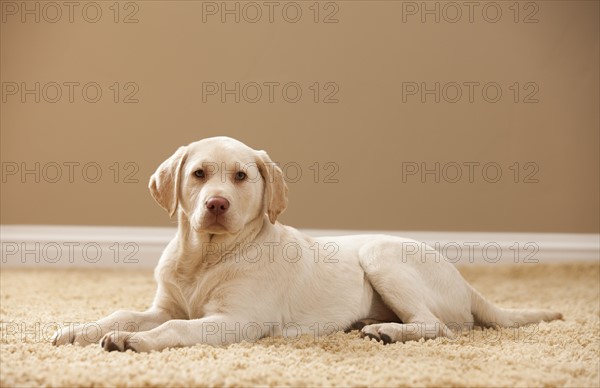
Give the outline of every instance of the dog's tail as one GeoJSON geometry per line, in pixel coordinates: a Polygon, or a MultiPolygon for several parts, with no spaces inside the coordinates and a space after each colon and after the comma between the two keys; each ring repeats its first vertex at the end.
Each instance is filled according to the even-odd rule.
{"type": "Polygon", "coordinates": [[[538,309],[514,309],[500,308],[487,300],[474,288],[471,287],[471,311],[474,316],[476,324],[487,327],[503,327],[520,326],[543,321],[550,321],[563,318],[561,313],[538,309]]]}

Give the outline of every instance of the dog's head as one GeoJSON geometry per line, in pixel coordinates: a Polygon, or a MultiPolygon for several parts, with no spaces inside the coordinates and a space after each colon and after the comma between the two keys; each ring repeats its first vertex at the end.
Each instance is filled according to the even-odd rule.
{"type": "Polygon", "coordinates": [[[151,178],[149,185],[152,196],[171,216],[178,211],[185,213],[192,227],[198,232],[214,234],[237,233],[250,221],[266,213],[273,224],[287,206],[287,188],[281,169],[272,162],[266,152],[255,150],[234,139],[226,137],[212,137],[181,147],[169,158],[161,164],[151,178]]]}

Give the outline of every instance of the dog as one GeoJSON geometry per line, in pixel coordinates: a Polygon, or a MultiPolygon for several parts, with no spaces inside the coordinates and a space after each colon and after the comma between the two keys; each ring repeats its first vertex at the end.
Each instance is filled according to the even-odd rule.
{"type": "Polygon", "coordinates": [[[562,314],[545,310],[500,308],[489,302],[465,281],[455,267],[433,249],[413,240],[385,235],[363,235],[321,238],[312,238],[276,220],[288,205],[288,190],[282,171],[264,151],[257,151],[234,139],[226,137],[212,137],[181,147],[158,167],[148,183],[151,194],[161,207],[178,220],[178,229],[175,236],[165,249],[155,270],[158,286],[152,307],[144,312],[118,311],[88,326],[60,328],[53,337],[53,345],[99,343],[104,350],[146,352],[198,344],[224,345],[245,340],[253,341],[270,336],[326,335],[336,331],[359,329],[361,335],[388,343],[452,336],[456,330],[478,326],[506,327],[562,319],[562,314]]]}

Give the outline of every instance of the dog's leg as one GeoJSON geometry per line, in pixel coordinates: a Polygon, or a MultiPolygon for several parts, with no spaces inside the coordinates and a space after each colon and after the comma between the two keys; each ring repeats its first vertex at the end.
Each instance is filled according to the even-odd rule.
{"type": "Polygon", "coordinates": [[[355,322],[347,329],[346,328],[345,333],[348,333],[355,330],[359,330],[359,331],[365,327],[365,326],[370,325],[381,323],[382,323],[382,321],[374,319],[366,318],[368,319],[362,319],[355,322]]]}
{"type": "Polygon", "coordinates": [[[172,318],[169,314],[163,310],[155,308],[144,312],[118,311],[96,322],[87,323],[78,325],[72,324],[59,329],[53,336],[52,343],[57,346],[67,344],[87,345],[98,342],[107,332],[134,332],[151,330],[172,318]]]}
{"type": "Polygon", "coordinates": [[[109,333],[101,340],[101,346],[108,351],[124,351],[128,349],[139,352],[159,351],[171,347],[184,347],[199,344],[222,345],[244,341],[252,342],[262,338],[264,334],[271,326],[247,320],[239,320],[225,315],[216,315],[200,319],[188,320],[171,320],[149,331],[134,333],[109,333]]]}
{"type": "Polygon", "coordinates": [[[370,323],[361,328],[361,335],[380,340],[386,343],[403,342],[412,340],[417,341],[421,339],[432,339],[451,335],[450,329],[427,309],[421,298],[427,295],[421,295],[413,289],[408,289],[404,286],[399,286],[397,281],[408,281],[400,277],[395,279],[383,277],[381,273],[373,272],[366,275],[377,292],[381,294],[384,301],[400,319],[402,323],[391,322],[385,323],[370,323]]]}
{"type": "Polygon", "coordinates": [[[426,314],[421,318],[415,318],[413,322],[407,323],[384,323],[367,325],[361,329],[361,337],[367,337],[382,341],[386,344],[397,342],[416,341],[423,339],[433,339],[439,337],[444,337],[449,336],[450,332],[446,325],[431,314],[426,314]]]}
{"type": "Polygon", "coordinates": [[[361,252],[360,263],[374,289],[380,294],[385,304],[395,313],[402,323],[381,323],[365,325],[361,330],[361,335],[381,340],[385,343],[401,342],[422,339],[431,339],[452,334],[446,325],[432,313],[428,306],[436,298],[435,293],[422,278],[418,269],[409,263],[401,263],[401,257],[402,251],[393,245],[381,247],[374,245],[361,252]]]}

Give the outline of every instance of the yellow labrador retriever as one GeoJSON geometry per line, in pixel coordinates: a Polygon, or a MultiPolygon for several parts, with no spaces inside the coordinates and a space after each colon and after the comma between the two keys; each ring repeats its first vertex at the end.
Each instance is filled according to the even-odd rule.
{"type": "Polygon", "coordinates": [[[363,235],[328,238],[312,238],[276,221],[287,205],[287,188],[282,172],[263,151],[257,151],[234,139],[216,136],[180,148],[160,166],[150,180],[150,191],[157,202],[172,216],[178,216],[178,231],[163,253],[154,274],[158,285],[152,308],[144,312],[118,311],[88,326],[63,328],[56,333],[53,340],[54,345],[99,343],[106,350],[147,352],[202,343],[219,345],[277,335],[295,338],[300,334],[323,335],[339,330],[360,329],[361,334],[387,343],[447,336],[476,324],[486,326],[509,326],[561,319],[561,314],[543,310],[520,310],[499,308],[487,301],[462,278],[458,271],[439,254],[412,240],[382,235],[363,235]]]}

